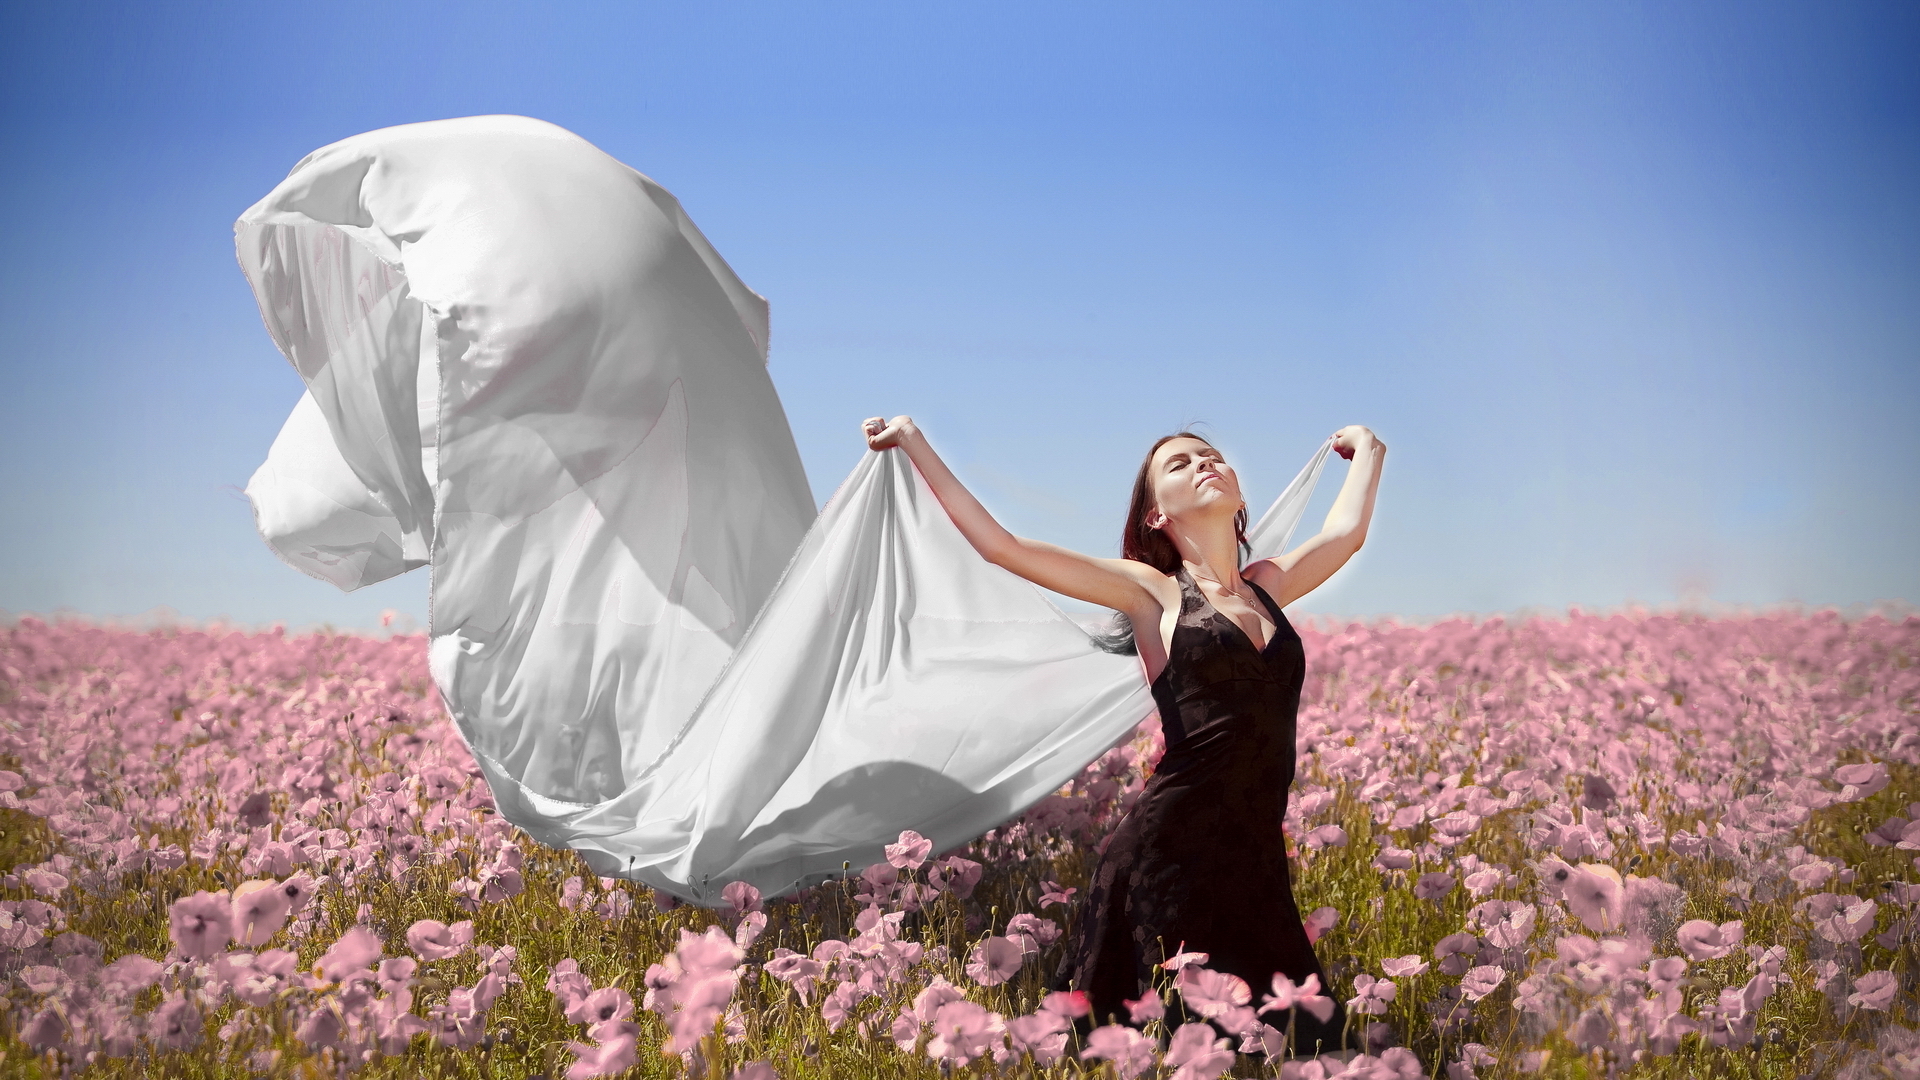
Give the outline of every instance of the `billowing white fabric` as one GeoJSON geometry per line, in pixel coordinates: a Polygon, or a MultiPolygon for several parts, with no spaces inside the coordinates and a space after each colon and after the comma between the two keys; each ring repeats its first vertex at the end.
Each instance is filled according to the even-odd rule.
{"type": "MultiPolygon", "coordinates": [[[[662,188],[563,129],[521,117],[477,117],[378,130],[317,150],[235,225],[239,255],[272,335],[309,387],[247,489],[263,536],[290,564],[347,590],[429,564],[432,673],[504,816],[545,843],[578,849],[595,868],[708,904],[735,879],[774,894],[872,862],[903,828],[921,832],[942,849],[965,842],[1032,805],[1125,735],[1153,709],[1137,658],[1106,653],[1040,589],[977,556],[900,450],[868,455],[818,516],[766,364],[767,313],[662,188]]],[[[1326,444],[1251,532],[1256,557],[1277,553],[1293,531],[1328,454],[1326,444]]]]}

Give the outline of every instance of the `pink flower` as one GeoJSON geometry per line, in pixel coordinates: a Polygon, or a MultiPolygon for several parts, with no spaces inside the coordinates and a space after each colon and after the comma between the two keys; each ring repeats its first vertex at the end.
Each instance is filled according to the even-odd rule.
{"type": "Polygon", "coordinates": [[[1598,864],[1581,864],[1570,873],[1563,886],[1563,897],[1570,911],[1590,929],[1599,932],[1617,929],[1624,924],[1624,884],[1618,872],[1609,866],[1598,864]]]}
{"type": "Polygon", "coordinates": [[[149,1038],[162,1045],[174,1049],[191,1049],[201,1042],[205,1032],[205,1025],[200,1013],[186,997],[177,994],[166,999],[149,1017],[147,1031],[149,1038]]]}
{"type": "Polygon", "coordinates": [[[1068,904],[1078,889],[1070,887],[1063,888],[1059,883],[1050,880],[1043,882],[1040,900],[1040,907],[1044,908],[1055,904],[1064,905],[1068,904]]]}
{"type": "Polygon", "coordinates": [[[1429,964],[1416,954],[1381,960],[1381,968],[1387,976],[1397,978],[1415,976],[1427,972],[1429,964]]]}
{"type": "Polygon", "coordinates": [[[774,957],[764,965],[765,971],[774,978],[793,987],[804,1004],[810,1002],[811,989],[826,969],[824,965],[806,956],[784,948],[775,949],[774,957]]]}
{"type": "Polygon", "coordinates": [[[1463,884],[1471,896],[1478,898],[1486,895],[1499,888],[1506,876],[1502,871],[1491,868],[1484,868],[1469,874],[1463,879],[1463,884]]]}
{"type": "Polygon", "coordinates": [[[1833,777],[1844,786],[1838,801],[1847,802],[1865,798],[1885,788],[1890,783],[1890,777],[1884,765],[1876,762],[1843,766],[1835,770],[1833,777]]]}
{"type": "Polygon", "coordinates": [[[1477,1002],[1496,989],[1505,978],[1505,971],[1498,966],[1485,965],[1473,967],[1463,978],[1460,987],[1462,994],[1470,1001],[1477,1002]]]}
{"type": "Polygon", "coordinates": [[[1323,906],[1314,910],[1302,921],[1310,943],[1315,943],[1338,924],[1340,919],[1340,912],[1333,907],[1323,906]]]}
{"type": "Polygon", "coordinates": [[[25,871],[20,878],[27,886],[40,895],[49,898],[56,897],[68,887],[68,879],[63,875],[41,867],[35,867],[25,871]]]}
{"type": "Polygon", "coordinates": [[[37,1053],[43,1054],[62,1045],[67,1040],[67,1027],[59,1009],[49,1006],[37,1012],[22,1030],[19,1037],[37,1053]]]}
{"type": "Polygon", "coordinates": [[[1297,987],[1285,974],[1276,972],[1272,980],[1273,993],[1265,996],[1259,1012],[1288,1011],[1301,1007],[1323,1023],[1330,1019],[1334,1009],[1334,1000],[1322,994],[1317,974],[1309,974],[1297,987]]]}
{"type": "Polygon", "coordinates": [[[1188,1008],[1199,1015],[1210,1019],[1222,1016],[1232,1007],[1248,1005],[1252,993],[1245,981],[1229,973],[1217,972],[1198,966],[1189,966],[1179,972],[1174,982],[1188,1008]]]}
{"type": "MultiPolygon", "coordinates": [[[[1193,951],[1181,951],[1161,963],[1160,967],[1177,973],[1189,965],[1205,965],[1209,959],[1209,954],[1205,952],[1193,951]]],[[[1186,943],[1182,942],[1182,950],[1186,943]]]]}
{"type": "Polygon", "coordinates": [[[962,1068],[984,1055],[999,1041],[1006,1029],[1002,1017],[971,1001],[959,1000],[942,1005],[935,1011],[931,1025],[933,1033],[926,1046],[926,1053],[934,1059],[962,1068]]]}
{"type": "Polygon", "coordinates": [[[309,1012],[295,1030],[295,1036],[302,1042],[316,1050],[338,1047],[344,1030],[344,1024],[330,1001],[324,1001],[309,1012]]]}
{"type": "Polygon", "coordinates": [[[436,920],[424,919],[415,922],[408,930],[406,936],[409,947],[423,960],[431,961],[450,958],[464,953],[473,940],[474,930],[472,921],[463,921],[449,926],[436,920]]]}
{"type": "Polygon", "coordinates": [[[1084,1060],[1104,1059],[1113,1063],[1116,1075],[1122,1080],[1133,1080],[1153,1068],[1157,1042],[1134,1029],[1123,1025],[1109,1025],[1094,1029],[1088,1036],[1086,1047],[1079,1056],[1084,1060]]]}
{"type": "Polygon", "coordinates": [[[1356,996],[1347,1001],[1348,1008],[1360,1015],[1381,1015],[1385,1013],[1388,1004],[1396,996],[1397,986],[1390,980],[1377,980],[1365,973],[1355,977],[1356,996]]]}
{"type": "Polygon", "coordinates": [[[1704,920],[1691,920],[1676,928],[1676,944],[1688,958],[1696,962],[1722,958],[1732,951],[1744,937],[1742,923],[1737,920],[1717,926],[1704,920]]]}
{"type": "Polygon", "coordinates": [[[680,931],[681,941],[675,954],[684,970],[694,977],[730,971],[744,960],[745,953],[719,926],[710,926],[700,935],[686,929],[680,931]]]}
{"type": "Polygon", "coordinates": [[[1860,976],[1855,980],[1853,993],[1847,999],[1849,1004],[1871,1010],[1886,1010],[1898,988],[1897,978],[1890,971],[1871,971],[1860,976]]]}
{"type": "Polygon", "coordinates": [[[322,977],[331,981],[343,981],[347,976],[368,970],[382,954],[382,942],[372,931],[363,926],[355,926],[346,931],[316,962],[315,969],[322,977]]]}
{"type": "Polygon", "coordinates": [[[745,882],[736,881],[727,885],[722,891],[722,896],[737,913],[744,914],[762,910],[761,893],[757,888],[745,882]]]}
{"type": "Polygon", "coordinates": [[[1386,870],[1403,870],[1411,868],[1413,864],[1413,851],[1383,845],[1373,864],[1377,869],[1386,870]]]}
{"type": "Polygon", "coordinates": [[[931,853],[932,841],[911,830],[905,830],[900,833],[897,842],[884,847],[887,862],[897,869],[906,870],[918,869],[931,853]]]}
{"type": "Polygon", "coordinates": [[[578,1000],[566,1010],[566,1017],[571,1023],[592,1025],[614,1020],[630,1020],[634,1012],[634,1007],[631,997],[625,990],[618,987],[607,987],[595,991],[578,1000]]]}
{"type": "Polygon", "coordinates": [[[1816,918],[1813,926],[1820,937],[1839,944],[1852,944],[1874,928],[1878,906],[1875,901],[1846,897],[1837,911],[1825,918],[1816,918]]]}
{"type": "Polygon", "coordinates": [[[282,895],[287,899],[289,915],[296,915],[301,911],[317,892],[317,884],[314,879],[303,871],[292,875],[281,881],[279,888],[282,895]]]}
{"type": "Polygon", "coordinates": [[[1026,939],[1026,952],[1036,952],[1050,945],[1060,937],[1061,931],[1057,923],[1029,913],[1022,913],[1014,916],[1008,923],[1008,936],[1026,939]]]}
{"type": "Polygon", "coordinates": [[[244,882],[234,890],[232,902],[232,921],[237,930],[235,939],[240,945],[253,946],[263,945],[286,923],[291,905],[289,899],[281,890],[278,882],[269,879],[244,882]]]}
{"type": "Polygon", "coordinates": [[[1434,956],[1440,963],[1441,972],[1448,975],[1462,975],[1470,968],[1479,948],[1479,939],[1471,933],[1459,932],[1444,937],[1435,945],[1434,956]]]}
{"type": "Polygon", "coordinates": [[[1129,1014],[1130,1023],[1142,1025],[1150,1021],[1160,1019],[1165,1015],[1164,1003],[1157,990],[1150,990],[1138,1000],[1128,1000],[1123,1002],[1129,1014]]]}
{"type": "Polygon", "coordinates": [[[763,1060],[746,1063],[729,1075],[728,1080],[780,1080],[771,1063],[763,1060]]]}
{"type": "Polygon", "coordinates": [[[1226,1039],[1215,1039],[1213,1026],[1202,1023],[1189,1023],[1181,1026],[1173,1035],[1164,1060],[1166,1065],[1175,1066],[1174,1080],[1216,1080],[1234,1065],[1235,1055],[1226,1039]]]}
{"type": "Polygon", "coordinates": [[[1018,1017],[1006,1023],[1011,1049],[1016,1053],[1029,1053],[1034,1059],[1036,1064],[1045,1067],[1057,1062],[1064,1053],[1067,1036],[1071,1028],[1071,1020],[1044,1009],[1031,1015],[1018,1017]]]}
{"type": "Polygon", "coordinates": [[[981,878],[984,869],[979,863],[955,856],[951,856],[937,862],[928,873],[928,880],[935,888],[951,892],[962,900],[970,897],[981,878]]]}
{"type": "Polygon", "coordinates": [[[597,1077],[617,1075],[630,1069],[637,1061],[637,1032],[610,1032],[611,1037],[594,1045],[578,1042],[569,1042],[567,1048],[575,1058],[564,1073],[566,1080],[590,1080],[597,1077]]]}
{"type": "Polygon", "coordinates": [[[175,901],[170,908],[170,936],[180,955],[194,959],[207,959],[223,951],[232,939],[232,910],[228,894],[224,890],[217,892],[202,891],[175,901]]]}
{"type": "Polygon", "coordinates": [[[1024,951],[1022,942],[1000,936],[990,936],[973,950],[966,965],[967,975],[983,986],[1000,985],[1019,971],[1023,963],[1024,951]]]}
{"type": "Polygon", "coordinates": [[[1436,900],[1442,898],[1452,891],[1455,886],[1455,880],[1452,875],[1440,872],[1430,872],[1421,876],[1414,884],[1413,891],[1416,898],[1424,900],[1436,900]]]}
{"type": "Polygon", "coordinates": [[[1068,1019],[1075,1019],[1088,1016],[1092,1008],[1087,995],[1079,991],[1056,991],[1043,996],[1040,1009],[1068,1019]]]}

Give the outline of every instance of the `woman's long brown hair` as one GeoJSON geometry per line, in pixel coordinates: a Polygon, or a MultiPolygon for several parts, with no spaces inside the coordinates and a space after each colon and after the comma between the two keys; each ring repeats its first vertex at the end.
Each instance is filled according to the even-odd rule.
{"type": "MultiPolygon", "coordinates": [[[[1174,574],[1182,565],[1177,548],[1161,529],[1150,528],[1145,521],[1155,508],[1152,490],[1151,466],[1158,449],[1174,439],[1189,438],[1211,445],[1202,437],[1187,430],[1158,438],[1149,449],[1136,475],[1122,540],[1122,557],[1144,563],[1163,573],[1174,574]]],[[[1108,632],[1095,635],[1096,644],[1105,651],[1133,655],[1138,655],[1130,618],[1124,613],[1116,613],[1108,632]]],[[[1251,550],[1245,534],[1248,521],[1247,510],[1242,506],[1234,518],[1236,538],[1243,556],[1251,550]]]]}

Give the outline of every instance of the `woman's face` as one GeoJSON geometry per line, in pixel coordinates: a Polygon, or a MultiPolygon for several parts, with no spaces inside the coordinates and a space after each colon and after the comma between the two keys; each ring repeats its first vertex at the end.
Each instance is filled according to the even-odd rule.
{"type": "Polygon", "coordinates": [[[1231,516],[1245,505],[1235,473],[1215,448],[1198,439],[1182,437],[1170,441],[1156,450],[1150,467],[1151,483],[1156,509],[1146,520],[1151,527],[1161,527],[1167,519],[1181,520],[1192,517],[1231,516]]]}

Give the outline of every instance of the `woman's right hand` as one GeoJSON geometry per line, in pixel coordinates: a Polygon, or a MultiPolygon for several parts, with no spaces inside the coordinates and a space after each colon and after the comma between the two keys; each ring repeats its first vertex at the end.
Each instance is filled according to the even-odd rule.
{"type": "Polygon", "coordinates": [[[862,429],[870,449],[877,451],[901,445],[909,435],[917,431],[910,416],[900,415],[889,422],[880,417],[872,417],[863,422],[862,429]]]}

